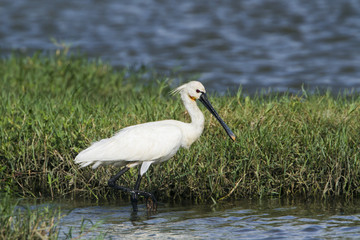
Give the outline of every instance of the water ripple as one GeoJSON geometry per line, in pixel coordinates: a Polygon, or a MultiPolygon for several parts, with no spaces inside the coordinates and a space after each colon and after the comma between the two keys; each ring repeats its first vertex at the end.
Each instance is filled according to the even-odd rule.
{"type": "Polygon", "coordinates": [[[142,63],[155,67],[160,71],[181,67],[181,71],[188,76],[200,72],[200,80],[204,81],[210,90],[225,91],[226,88],[237,89],[241,84],[246,92],[253,92],[257,89],[270,87],[278,91],[297,91],[304,85],[312,89],[316,87],[329,87],[336,91],[342,88],[360,89],[360,43],[360,2],[355,0],[328,1],[320,0],[309,1],[293,0],[266,1],[262,0],[226,1],[170,1],[152,0],[146,1],[84,0],[80,1],[60,0],[51,1],[41,0],[2,0],[0,4],[0,55],[5,56],[15,49],[27,53],[39,50],[53,50],[57,48],[50,42],[51,37],[71,44],[72,48],[79,49],[92,57],[100,57],[116,66],[127,66],[142,63]]]}
{"type": "Polygon", "coordinates": [[[319,207],[319,203],[299,202],[290,204],[279,200],[261,201],[260,202],[244,200],[227,205],[219,206],[187,204],[183,205],[162,205],[156,214],[148,215],[145,210],[145,206],[141,204],[138,215],[131,213],[131,207],[124,203],[119,206],[114,205],[92,206],[83,205],[74,207],[74,202],[59,204],[63,210],[72,209],[66,217],[62,219],[61,226],[62,234],[72,227],[74,235],[79,230],[82,219],[90,219],[93,223],[103,219],[104,223],[87,233],[86,237],[96,237],[101,231],[113,239],[146,239],[150,238],[171,239],[182,239],[186,238],[197,239],[277,239],[281,238],[308,239],[339,238],[356,238],[360,236],[360,213],[357,208],[359,202],[349,203],[324,203],[319,207]]]}

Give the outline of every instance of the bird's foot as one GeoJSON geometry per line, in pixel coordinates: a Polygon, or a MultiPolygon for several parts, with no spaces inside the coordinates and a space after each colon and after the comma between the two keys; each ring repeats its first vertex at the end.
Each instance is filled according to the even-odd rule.
{"type": "Polygon", "coordinates": [[[150,193],[142,191],[136,190],[132,190],[131,193],[131,202],[133,207],[133,211],[136,212],[138,211],[137,203],[138,201],[138,196],[140,195],[146,198],[146,206],[148,211],[151,212],[155,212],[157,209],[157,201],[154,195],[150,193]]]}
{"type": "Polygon", "coordinates": [[[151,196],[153,197],[147,197],[146,200],[146,205],[148,212],[156,212],[157,210],[157,201],[153,195],[151,196]]]}

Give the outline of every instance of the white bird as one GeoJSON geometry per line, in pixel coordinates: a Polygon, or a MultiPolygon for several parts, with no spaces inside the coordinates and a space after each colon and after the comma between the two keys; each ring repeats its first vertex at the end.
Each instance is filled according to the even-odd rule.
{"type": "Polygon", "coordinates": [[[196,100],[202,102],[209,111],[215,116],[232,140],[235,140],[235,135],[223,121],[214,109],[207,98],[204,86],[199,81],[192,81],[173,90],[173,94],[180,93],[183,102],[191,118],[191,123],[186,123],[175,120],[167,120],[151,122],[135,125],[124,128],[110,138],[104,139],[94,143],[88,148],[80,152],[75,159],[75,163],[79,163],[81,168],[93,164],[92,168],[96,168],[101,165],[107,165],[111,164],[117,166],[124,167],[119,173],[114,176],[108,181],[108,185],[113,188],[131,193],[131,200],[134,211],[137,211],[137,199],[138,195],[145,196],[147,199],[151,198],[152,205],[147,206],[156,210],[156,198],[151,194],[143,191],[139,191],[139,187],[141,179],[151,165],[166,161],[175,155],[180,147],[189,148],[193,142],[199,138],[204,128],[204,116],[196,104],[196,100]],[[115,183],[120,177],[131,168],[141,164],[140,172],[134,188],[132,189],[120,186],[115,183]]]}

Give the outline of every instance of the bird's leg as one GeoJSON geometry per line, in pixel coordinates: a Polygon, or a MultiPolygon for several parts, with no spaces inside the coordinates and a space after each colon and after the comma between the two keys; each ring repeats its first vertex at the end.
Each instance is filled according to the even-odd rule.
{"type": "Polygon", "coordinates": [[[139,189],[140,184],[142,177],[140,174],[139,175],[135,184],[134,191],[131,192],[131,202],[133,207],[133,211],[136,212],[138,210],[137,207],[138,197],[138,193],[136,191],[140,190],[139,189]]]}
{"type": "Polygon", "coordinates": [[[138,208],[137,207],[137,198],[138,194],[134,191],[138,191],[141,179],[141,178],[140,174],[139,177],[136,182],[135,187],[135,188],[133,191],[132,189],[117,185],[116,182],[123,174],[127,172],[130,168],[126,167],[124,167],[124,168],[120,170],[121,171],[108,180],[108,186],[118,190],[120,190],[131,193],[131,202],[133,207],[133,211],[136,212],[137,212],[138,208]]]}
{"type": "Polygon", "coordinates": [[[114,176],[112,177],[108,180],[108,186],[118,190],[127,191],[125,192],[130,192],[131,190],[131,189],[117,185],[116,184],[115,182],[125,173],[131,168],[125,167],[124,168],[120,170],[121,171],[114,176]]]}
{"type": "Polygon", "coordinates": [[[122,168],[119,173],[112,177],[108,180],[108,186],[113,188],[119,190],[127,192],[131,194],[131,200],[133,208],[133,211],[136,212],[137,210],[137,205],[138,195],[144,196],[147,200],[147,206],[149,211],[151,206],[151,210],[156,211],[156,200],[153,194],[144,191],[140,191],[139,188],[142,177],[140,174],[136,182],[135,187],[136,188],[132,189],[125,187],[117,185],[116,182],[123,174],[127,172],[130,168],[126,167],[122,168]],[[151,203],[149,206],[149,197],[151,199],[151,203]]]}
{"type": "Polygon", "coordinates": [[[139,191],[140,182],[141,182],[142,177],[139,173],[134,189],[135,190],[131,192],[131,201],[133,208],[134,212],[138,210],[137,209],[138,195],[141,195],[145,197],[146,199],[146,205],[148,210],[151,211],[156,211],[157,207],[157,202],[153,194],[147,192],[141,191],[139,191]]]}

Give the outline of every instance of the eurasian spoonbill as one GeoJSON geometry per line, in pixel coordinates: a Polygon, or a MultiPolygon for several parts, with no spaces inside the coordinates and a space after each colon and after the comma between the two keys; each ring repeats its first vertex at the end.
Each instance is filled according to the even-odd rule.
{"type": "Polygon", "coordinates": [[[191,118],[191,123],[186,123],[175,120],[165,120],[140,124],[127,127],[121,130],[112,137],[95,142],[89,147],[78,154],[74,161],[84,167],[93,164],[92,167],[94,169],[101,165],[113,165],[123,167],[120,171],[108,181],[108,185],[113,188],[131,193],[131,199],[133,211],[137,212],[137,203],[138,195],[144,196],[147,200],[151,199],[152,204],[150,208],[156,209],[156,200],[153,194],[139,190],[140,182],[142,177],[146,172],[151,164],[161,163],[173,157],[180,147],[189,148],[193,142],[199,138],[204,128],[204,116],[196,104],[197,99],[216,117],[231,139],[235,141],[235,135],[219,116],[208,100],[204,86],[199,81],[191,81],[173,90],[173,94],[180,93],[183,103],[191,118]],[[121,176],[131,168],[141,164],[139,174],[134,189],[129,188],[117,185],[116,182],[121,176]]]}

